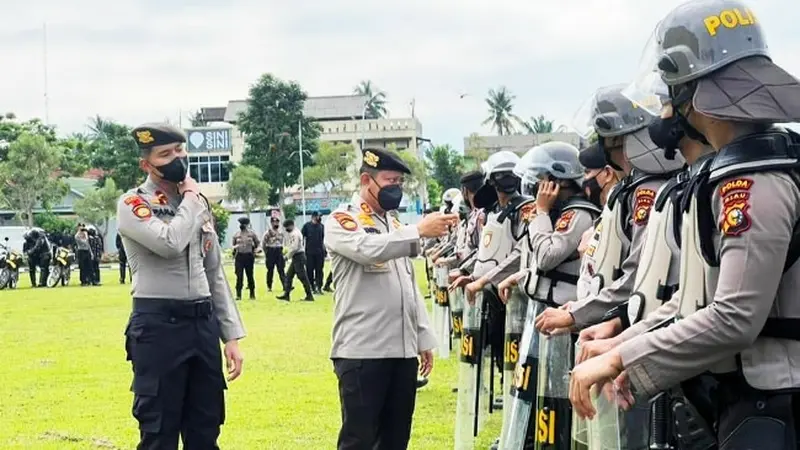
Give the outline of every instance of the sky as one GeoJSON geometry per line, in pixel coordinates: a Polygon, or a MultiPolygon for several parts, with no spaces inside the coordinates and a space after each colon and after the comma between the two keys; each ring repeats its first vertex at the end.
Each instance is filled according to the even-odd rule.
{"type": "MultiPolygon", "coordinates": [[[[464,137],[473,132],[492,133],[480,124],[489,114],[484,100],[489,89],[505,86],[515,95],[514,112],[524,119],[543,114],[558,124],[571,125],[574,114],[598,87],[629,82],[635,74],[645,44],[657,22],[682,0],[537,0],[378,0],[283,0],[138,0],[134,1],[60,0],[26,0],[4,10],[4,22],[0,30],[0,50],[3,66],[0,88],[0,112],[12,111],[21,119],[45,117],[63,133],[84,131],[90,117],[98,115],[131,125],[168,118],[173,122],[202,106],[225,106],[229,100],[246,98],[249,87],[263,72],[298,82],[310,96],[350,94],[359,80],[370,80],[387,94],[390,117],[409,117],[412,99],[426,139],[462,150],[464,137]],[[45,84],[49,107],[45,108],[45,84]]],[[[800,77],[800,32],[792,22],[800,15],[798,0],[760,0],[749,2],[764,28],[774,61],[800,77]]]]}

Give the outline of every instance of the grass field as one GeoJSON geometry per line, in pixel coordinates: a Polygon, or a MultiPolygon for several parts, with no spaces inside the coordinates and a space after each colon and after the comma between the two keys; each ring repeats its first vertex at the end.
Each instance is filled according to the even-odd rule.
{"type": "MultiPolygon", "coordinates": [[[[27,274],[22,274],[20,288],[15,291],[0,291],[0,390],[0,449],[134,449],[138,437],[137,425],[130,413],[132,395],[129,391],[132,373],[129,363],[125,361],[123,331],[130,309],[129,285],[118,285],[116,270],[103,271],[103,286],[90,288],[74,286],[52,289],[30,289],[27,274]]],[[[222,431],[220,448],[236,450],[287,449],[333,449],[341,420],[335,378],[329,358],[333,298],[326,294],[313,304],[299,302],[285,303],[276,301],[264,286],[265,268],[260,265],[255,269],[258,285],[257,302],[244,301],[239,304],[249,336],[240,343],[246,358],[243,377],[230,384],[227,393],[227,421],[222,431]]],[[[457,362],[452,354],[450,360],[436,360],[430,384],[418,393],[411,449],[440,450],[452,448],[456,397],[450,390],[457,383],[457,362]]],[[[486,449],[499,432],[501,412],[491,416],[489,425],[476,444],[476,449],[486,449]]],[[[417,265],[419,279],[424,279],[422,262],[417,265]]]]}

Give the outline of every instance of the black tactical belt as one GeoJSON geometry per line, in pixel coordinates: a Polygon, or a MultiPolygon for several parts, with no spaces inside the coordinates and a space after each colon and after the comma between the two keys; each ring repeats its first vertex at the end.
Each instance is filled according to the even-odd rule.
{"type": "Polygon", "coordinates": [[[193,318],[210,316],[213,311],[213,306],[209,298],[193,300],[178,300],[166,299],[144,298],[133,298],[133,312],[155,314],[167,314],[172,316],[193,318]]]}

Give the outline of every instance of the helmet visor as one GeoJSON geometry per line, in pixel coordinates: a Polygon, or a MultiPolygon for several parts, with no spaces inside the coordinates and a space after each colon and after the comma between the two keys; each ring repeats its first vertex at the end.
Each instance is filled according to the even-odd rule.
{"type": "Polygon", "coordinates": [[[661,72],[658,68],[658,62],[662,54],[658,43],[657,30],[651,36],[643,51],[637,71],[633,81],[620,92],[637,107],[644,109],[653,116],[660,116],[663,106],[670,101],[669,90],[662,78],[661,72]]]}

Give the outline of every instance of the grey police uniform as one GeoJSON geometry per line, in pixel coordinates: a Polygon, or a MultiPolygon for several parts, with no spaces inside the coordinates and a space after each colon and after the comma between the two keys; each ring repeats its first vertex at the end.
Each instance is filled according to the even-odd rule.
{"type": "MultiPolygon", "coordinates": [[[[253,274],[255,256],[255,252],[259,247],[259,240],[256,234],[250,228],[246,228],[235,233],[232,240],[235,254],[236,298],[240,300],[243,286],[243,275],[247,275],[248,287],[251,299],[255,299],[255,282],[253,274]]],[[[249,225],[249,220],[248,218],[245,225],[249,225]]]]}
{"type": "Polygon", "coordinates": [[[279,280],[285,291],[287,289],[284,287],[286,275],[284,270],[285,266],[285,258],[283,254],[284,233],[279,224],[277,229],[270,228],[266,231],[262,239],[262,246],[265,256],[265,261],[267,268],[267,272],[266,279],[268,290],[272,290],[274,275],[275,271],[277,270],[279,280]]]}
{"type": "Polygon", "coordinates": [[[191,195],[183,199],[166,187],[160,187],[149,178],[144,184],[125,193],[117,204],[118,225],[132,272],[133,311],[125,331],[127,356],[133,367],[134,414],[141,430],[140,449],[177,449],[179,433],[188,448],[214,448],[224,419],[224,392],[226,384],[222,369],[220,342],[244,338],[245,331],[223,270],[222,255],[208,206],[201,198],[191,195]]]}

